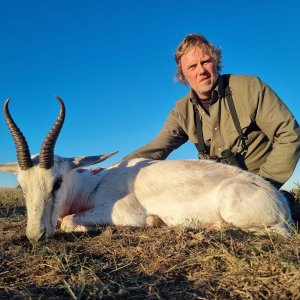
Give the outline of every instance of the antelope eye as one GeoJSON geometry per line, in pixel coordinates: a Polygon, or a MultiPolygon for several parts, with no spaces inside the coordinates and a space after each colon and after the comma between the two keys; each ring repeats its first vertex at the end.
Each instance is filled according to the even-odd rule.
{"type": "Polygon", "coordinates": [[[53,192],[57,191],[60,187],[62,183],[62,178],[58,178],[55,182],[53,188],[53,192]]]}
{"type": "Polygon", "coordinates": [[[21,191],[24,197],[26,196],[26,193],[25,192],[19,184],[17,187],[17,190],[21,191]]]}

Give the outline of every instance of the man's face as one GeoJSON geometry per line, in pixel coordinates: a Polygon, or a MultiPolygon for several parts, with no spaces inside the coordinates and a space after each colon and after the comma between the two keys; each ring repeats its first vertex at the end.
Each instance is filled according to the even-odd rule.
{"type": "Polygon", "coordinates": [[[186,80],[189,84],[191,88],[195,91],[200,99],[209,99],[211,96],[211,92],[217,80],[218,76],[217,68],[216,63],[205,47],[192,47],[189,51],[182,55],[180,62],[183,74],[186,80]]]}

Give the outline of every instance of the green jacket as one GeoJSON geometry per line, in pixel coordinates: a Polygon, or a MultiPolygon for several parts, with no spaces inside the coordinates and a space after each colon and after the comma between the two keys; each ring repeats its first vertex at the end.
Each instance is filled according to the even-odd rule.
{"type": "MultiPolygon", "coordinates": [[[[208,147],[210,156],[219,156],[224,149],[231,149],[241,163],[249,171],[282,184],[286,182],[291,175],[299,159],[300,145],[300,130],[297,121],[279,97],[263,82],[257,76],[235,75],[229,75],[229,86],[242,130],[246,137],[247,152],[243,149],[238,140],[238,135],[226,99],[222,93],[225,75],[221,75],[215,88],[209,110],[209,115],[199,104],[197,108],[200,113],[205,143],[208,147]]],[[[154,159],[166,159],[169,154],[188,140],[195,144],[198,143],[195,125],[195,118],[191,98],[196,98],[192,89],[189,94],[177,102],[175,107],[171,111],[161,131],[152,141],[123,159],[131,159],[140,157],[154,159]]]]}

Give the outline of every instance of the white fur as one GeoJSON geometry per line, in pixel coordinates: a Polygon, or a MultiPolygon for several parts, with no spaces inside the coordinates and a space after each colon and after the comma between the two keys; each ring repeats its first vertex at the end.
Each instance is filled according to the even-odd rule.
{"type": "MultiPolygon", "coordinates": [[[[199,226],[219,228],[225,225],[231,225],[244,230],[260,231],[268,228],[284,235],[288,234],[288,225],[291,220],[290,212],[286,200],[273,186],[260,177],[234,167],[210,161],[157,161],[142,159],[136,159],[129,161],[123,161],[107,168],[96,174],[89,171],[76,169],[80,164],[73,165],[76,159],[66,159],[56,156],[54,165],[50,170],[41,169],[36,162],[34,167],[24,171],[18,168],[14,170],[17,174],[19,183],[25,194],[28,218],[26,234],[31,241],[38,241],[44,233],[49,237],[53,232],[59,220],[62,231],[86,231],[92,229],[95,225],[110,224],[129,226],[145,226],[153,222],[153,216],[163,223],[172,226],[180,225],[187,226],[199,226]],[[60,176],[63,181],[58,191],[52,192],[54,183],[60,176]]],[[[7,172],[7,164],[2,164],[0,170],[7,172]]]]}

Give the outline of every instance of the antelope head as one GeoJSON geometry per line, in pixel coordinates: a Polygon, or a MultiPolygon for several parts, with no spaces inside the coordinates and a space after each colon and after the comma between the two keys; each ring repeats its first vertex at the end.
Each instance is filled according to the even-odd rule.
{"type": "Polygon", "coordinates": [[[44,236],[49,236],[54,232],[58,219],[59,210],[64,200],[63,198],[65,194],[66,186],[65,179],[69,172],[75,168],[94,164],[104,160],[116,153],[115,152],[105,155],[83,157],[65,158],[54,155],[54,147],[64,122],[65,116],[65,107],[61,98],[56,97],[60,104],[60,112],[55,122],[46,137],[41,147],[40,154],[31,157],[27,141],[13,119],[9,111],[8,106],[10,99],[7,99],[4,106],[4,113],[5,119],[16,146],[17,158],[17,162],[0,164],[0,172],[12,173],[17,175],[18,182],[24,194],[27,212],[27,221],[26,234],[31,243],[35,244],[44,236]]]}

